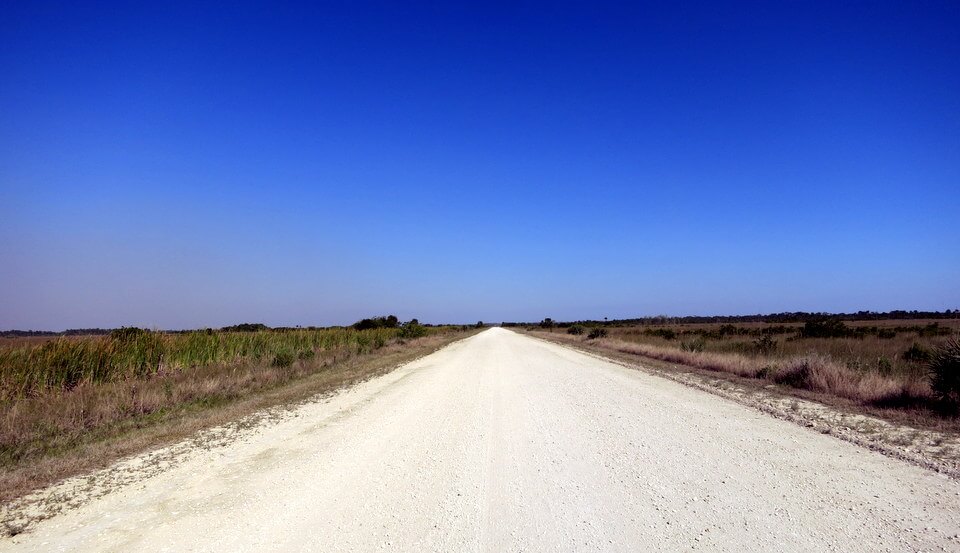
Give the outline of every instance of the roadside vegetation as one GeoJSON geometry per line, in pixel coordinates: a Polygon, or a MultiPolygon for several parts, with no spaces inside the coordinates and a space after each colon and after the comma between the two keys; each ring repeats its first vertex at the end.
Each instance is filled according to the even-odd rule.
{"type": "MultiPolygon", "coordinates": [[[[77,466],[76,449],[96,442],[130,440],[132,434],[154,426],[173,423],[185,415],[216,411],[278,389],[297,387],[298,392],[276,394],[276,401],[297,400],[383,372],[384,365],[429,352],[473,329],[459,326],[429,327],[414,320],[401,324],[394,316],[362,320],[350,328],[306,329],[270,329],[262,325],[240,325],[223,329],[170,333],[127,327],[97,336],[52,336],[0,339],[0,481],[5,489],[0,499],[7,499],[46,479],[65,476],[77,466]],[[3,478],[17,469],[72,455],[68,463],[46,462],[43,475],[20,476],[16,482],[3,478]]],[[[115,452],[130,453],[129,448],[101,448],[101,457],[92,462],[108,461],[115,452]]],[[[143,446],[155,445],[148,439],[143,446]]]]}
{"type": "Polygon", "coordinates": [[[702,322],[653,324],[649,322],[597,321],[562,323],[546,318],[538,324],[516,325],[538,333],[548,333],[556,339],[697,368],[760,380],[794,389],[810,391],[878,409],[908,411],[925,417],[954,418],[960,411],[960,322],[955,313],[947,312],[934,320],[884,319],[854,320],[821,315],[773,322],[702,322]]]}

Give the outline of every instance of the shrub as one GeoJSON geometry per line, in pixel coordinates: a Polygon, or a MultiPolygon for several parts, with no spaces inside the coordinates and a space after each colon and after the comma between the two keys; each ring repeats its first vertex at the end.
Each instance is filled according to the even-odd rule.
{"type": "Polygon", "coordinates": [[[553,328],[555,325],[554,321],[550,318],[549,317],[544,319],[543,319],[539,325],[542,328],[553,328]]]}
{"type": "Polygon", "coordinates": [[[747,329],[739,328],[731,324],[723,324],[717,331],[717,334],[721,337],[738,335],[747,333],[747,329]]]}
{"type": "Polygon", "coordinates": [[[823,371],[828,365],[827,360],[820,356],[814,355],[810,355],[804,358],[793,360],[782,367],[773,374],[773,380],[777,383],[803,389],[813,389],[812,381],[814,373],[823,371]]]}
{"type": "Polygon", "coordinates": [[[768,355],[777,349],[777,341],[772,338],[769,334],[763,334],[761,337],[754,341],[754,349],[759,353],[763,355],[768,355]]]}
{"type": "Polygon", "coordinates": [[[607,337],[608,333],[606,329],[597,327],[592,329],[588,335],[588,339],[592,339],[603,338],[607,337]]]}
{"type": "Polygon", "coordinates": [[[701,338],[697,338],[688,342],[686,341],[681,342],[680,348],[682,351],[693,352],[700,352],[704,351],[705,347],[705,341],[701,338]]]}
{"type": "Polygon", "coordinates": [[[271,363],[272,366],[282,368],[286,368],[292,366],[294,362],[295,357],[293,353],[289,351],[281,351],[276,353],[271,363]]]}
{"type": "Polygon", "coordinates": [[[877,371],[882,375],[888,376],[892,373],[893,369],[893,365],[891,360],[884,356],[878,357],[877,366],[877,371]]]}
{"type": "Polygon", "coordinates": [[[955,338],[938,348],[931,354],[929,364],[931,384],[931,388],[936,399],[940,401],[943,407],[951,413],[957,413],[960,408],[960,340],[955,338]]]}
{"type": "Polygon", "coordinates": [[[575,324],[568,328],[567,333],[573,335],[582,335],[586,329],[581,325],[575,324]]]}
{"type": "Polygon", "coordinates": [[[931,352],[927,349],[917,343],[914,343],[900,355],[903,360],[917,362],[926,362],[930,360],[931,352]]]}
{"type": "Polygon", "coordinates": [[[808,321],[800,331],[800,336],[806,338],[838,338],[850,336],[852,332],[842,321],[836,318],[832,318],[815,321],[808,321]]]}
{"type": "Polygon", "coordinates": [[[423,326],[415,319],[413,319],[401,327],[399,337],[405,339],[413,339],[423,337],[428,333],[427,328],[423,326]]]}
{"type": "Polygon", "coordinates": [[[775,373],[775,368],[768,366],[764,366],[756,371],[755,377],[761,379],[767,379],[772,377],[775,373]]]}
{"type": "Polygon", "coordinates": [[[673,340],[676,336],[676,332],[671,329],[662,328],[658,329],[648,329],[644,330],[644,334],[652,336],[658,336],[663,338],[667,340],[673,340]]]}
{"type": "Polygon", "coordinates": [[[944,336],[952,334],[952,330],[948,327],[940,327],[938,322],[934,322],[918,329],[918,336],[924,337],[925,336],[944,336]]]}

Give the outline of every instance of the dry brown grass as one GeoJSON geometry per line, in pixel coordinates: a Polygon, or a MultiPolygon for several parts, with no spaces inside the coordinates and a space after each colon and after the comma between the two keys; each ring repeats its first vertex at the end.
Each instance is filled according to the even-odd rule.
{"type": "Polygon", "coordinates": [[[754,359],[711,352],[697,352],[685,351],[675,348],[629,342],[613,338],[606,338],[597,342],[612,350],[653,358],[674,363],[689,365],[709,370],[723,371],[743,376],[755,377],[764,366],[754,359]]]}
{"type": "MultiPolygon", "coordinates": [[[[924,365],[903,358],[903,353],[914,344],[932,350],[946,343],[951,336],[927,336],[912,332],[898,332],[893,338],[881,338],[875,335],[859,337],[829,338],[798,338],[795,333],[804,325],[796,323],[777,325],[762,323],[745,323],[734,326],[756,332],[775,326],[786,327],[791,332],[771,335],[776,345],[775,349],[760,355],[755,351],[756,335],[726,336],[720,339],[708,338],[703,341],[705,352],[740,354],[749,357],[761,357],[772,360],[786,360],[813,353],[829,356],[832,361],[858,371],[874,371],[883,369],[891,373],[902,373],[906,375],[922,376],[926,371],[924,365]]],[[[676,349],[682,341],[696,339],[699,333],[718,331],[722,324],[691,324],[687,325],[657,326],[608,327],[609,337],[629,342],[676,349]],[[671,340],[647,334],[647,330],[668,329],[677,333],[677,337],[671,340]]],[[[939,320],[847,322],[848,327],[855,328],[868,326],[889,329],[908,326],[925,326],[933,322],[952,331],[954,336],[960,335],[960,320],[939,320]]]]}
{"type": "Polygon", "coordinates": [[[933,398],[928,381],[923,373],[893,372],[889,374],[859,370],[837,362],[828,355],[812,351],[801,355],[787,356],[780,354],[772,356],[748,355],[710,351],[686,351],[679,349],[679,341],[674,341],[672,347],[627,341],[620,338],[606,338],[588,341],[558,333],[550,333],[552,338],[570,342],[590,343],[599,348],[688,366],[710,371],[727,373],[743,377],[767,380],[774,383],[834,396],[862,404],[887,407],[915,408],[919,406],[932,408],[933,398]]]}
{"type": "MultiPolygon", "coordinates": [[[[864,405],[902,410],[917,409],[932,417],[934,408],[928,368],[924,360],[915,356],[916,352],[932,352],[954,337],[960,336],[960,319],[934,320],[845,321],[847,331],[835,337],[809,337],[803,333],[804,323],[693,324],[606,326],[607,338],[597,341],[605,349],[742,377],[754,378],[845,399],[864,405]]],[[[567,339],[565,328],[555,328],[552,332],[567,339]]]]}
{"type": "Polygon", "coordinates": [[[810,354],[802,357],[791,359],[773,369],[767,377],[777,383],[828,394],[864,403],[874,403],[892,400],[899,397],[920,393],[923,399],[929,399],[929,389],[919,389],[912,385],[911,381],[882,376],[875,373],[853,371],[842,365],[835,363],[826,355],[810,354]]]}
{"type": "Polygon", "coordinates": [[[398,364],[433,351],[468,334],[450,331],[410,341],[394,341],[376,350],[360,353],[348,347],[328,350],[309,359],[298,360],[290,367],[277,367],[265,362],[221,364],[178,371],[152,377],[99,384],[86,383],[64,392],[51,393],[0,403],[0,501],[6,501],[68,476],[102,467],[116,459],[185,437],[200,429],[225,423],[266,407],[294,402],[387,372],[398,364]]]}

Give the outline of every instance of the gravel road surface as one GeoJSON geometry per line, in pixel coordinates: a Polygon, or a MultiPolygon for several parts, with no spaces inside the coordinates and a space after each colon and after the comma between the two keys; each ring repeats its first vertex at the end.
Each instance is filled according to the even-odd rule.
{"type": "Polygon", "coordinates": [[[282,421],[256,429],[231,445],[203,450],[170,469],[39,524],[24,534],[0,540],[0,551],[680,551],[960,551],[960,482],[751,410],[736,403],[638,371],[496,327],[328,399],[303,405],[282,421]]]}

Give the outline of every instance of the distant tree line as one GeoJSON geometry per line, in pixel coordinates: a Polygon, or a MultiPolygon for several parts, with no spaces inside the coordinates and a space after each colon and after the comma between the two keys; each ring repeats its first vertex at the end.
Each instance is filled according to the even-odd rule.
{"type": "Polygon", "coordinates": [[[27,337],[59,336],[96,335],[109,335],[114,329],[91,328],[87,329],[69,329],[61,332],[49,331],[25,330],[14,330],[0,331],[0,337],[8,338],[27,337]]]}
{"type": "Polygon", "coordinates": [[[253,332],[265,330],[270,330],[267,325],[260,323],[244,323],[236,325],[221,328],[221,332],[253,332]]]}
{"type": "MultiPolygon", "coordinates": [[[[675,317],[663,315],[628,319],[571,321],[561,322],[546,318],[538,322],[502,322],[503,327],[532,326],[568,328],[573,325],[590,326],[606,325],[615,326],[654,326],[684,324],[727,323],[818,323],[828,320],[849,321],[940,319],[960,319],[960,309],[948,309],[944,311],[897,310],[886,312],[860,311],[853,313],[799,312],[730,316],[689,316],[675,317]]],[[[119,329],[107,328],[79,328],[62,331],[22,330],[13,329],[0,332],[0,337],[8,338],[56,336],[107,335],[119,329]]],[[[264,331],[317,330],[330,327],[309,326],[305,327],[270,327],[261,323],[242,323],[215,329],[199,329],[211,332],[249,332],[264,331]]],[[[401,324],[395,314],[362,319],[350,326],[359,330],[377,328],[402,328],[401,324]]],[[[196,330],[166,330],[167,334],[192,332],[196,330]]],[[[431,327],[436,325],[420,323],[414,319],[419,326],[431,327]]],[[[479,320],[475,327],[486,326],[479,320]]],[[[818,330],[812,327],[814,334],[818,330]]]]}
{"type": "Polygon", "coordinates": [[[503,322],[501,326],[508,327],[525,326],[558,327],[565,328],[575,324],[586,326],[606,325],[617,326],[652,326],[686,324],[731,323],[797,323],[818,322],[826,320],[851,321],[900,320],[933,319],[960,319],[960,309],[948,309],[944,311],[897,310],[886,312],[860,311],[851,313],[803,312],[788,312],[768,314],[725,316],[686,316],[676,317],[663,315],[626,319],[604,320],[590,320],[559,322],[547,317],[539,322],[503,322]]]}
{"type": "MultiPolygon", "coordinates": [[[[129,329],[142,330],[135,327],[122,327],[120,328],[108,328],[70,329],[63,331],[12,330],[0,331],[0,337],[7,338],[106,335],[117,335],[118,331],[125,332],[129,329]]],[[[271,327],[262,323],[242,323],[217,329],[211,328],[172,330],[161,330],[162,333],[177,334],[196,332],[256,332],[264,331],[279,332],[299,330],[317,330],[342,327],[338,326],[322,327],[315,326],[299,327],[271,327]]],[[[362,330],[382,328],[402,328],[408,325],[421,328],[430,328],[438,325],[422,323],[413,318],[410,322],[401,324],[398,318],[394,315],[388,315],[362,319],[350,326],[357,330],[362,330]]],[[[420,331],[410,328],[407,333],[416,334],[420,331]]]]}

